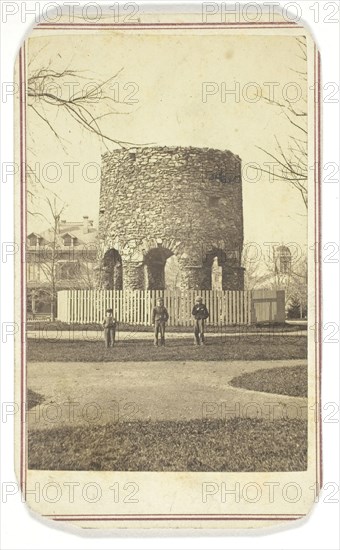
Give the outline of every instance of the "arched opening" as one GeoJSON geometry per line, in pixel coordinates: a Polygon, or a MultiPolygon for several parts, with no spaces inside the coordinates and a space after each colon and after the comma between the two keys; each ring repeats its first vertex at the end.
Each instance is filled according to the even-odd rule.
{"type": "Polygon", "coordinates": [[[117,250],[113,248],[107,251],[104,256],[102,266],[102,275],[103,287],[109,290],[121,290],[123,287],[122,262],[122,258],[117,250]]]}
{"type": "Polygon", "coordinates": [[[223,286],[222,277],[222,267],[226,262],[226,254],[222,250],[217,248],[213,248],[206,256],[206,260],[203,264],[204,270],[205,283],[204,288],[215,290],[222,290],[223,286]]]}
{"type": "Polygon", "coordinates": [[[165,278],[165,289],[170,290],[181,290],[181,268],[180,264],[176,255],[172,255],[167,259],[164,270],[165,278]]]}
{"type": "Polygon", "coordinates": [[[166,268],[167,260],[173,256],[173,252],[166,248],[162,247],[158,247],[150,250],[144,257],[145,273],[146,288],[150,290],[164,290],[166,287],[166,270],[169,276],[169,272],[166,268]]]}
{"type": "Polygon", "coordinates": [[[211,289],[214,290],[222,290],[222,268],[219,264],[217,255],[215,257],[212,264],[211,271],[211,289]]]}

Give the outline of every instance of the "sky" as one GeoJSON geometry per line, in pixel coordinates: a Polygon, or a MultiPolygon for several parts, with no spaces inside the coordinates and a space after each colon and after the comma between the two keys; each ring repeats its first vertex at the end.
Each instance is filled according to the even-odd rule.
{"type": "MultiPolygon", "coordinates": [[[[100,119],[104,133],[120,140],[142,145],[210,147],[229,150],[241,157],[243,166],[244,242],[278,242],[283,243],[296,242],[303,247],[307,240],[307,220],[305,207],[298,192],[283,181],[270,181],[270,176],[247,168],[253,163],[262,166],[264,161],[270,160],[259,148],[275,152],[275,136],[285,147],[291,134],[301,137],[286,120],[280,108],[263,100],[256,101],[255,90],[262,90],[264,95],[270,95],[270,83],[275,83],[275,99],[280,102],[287,94],[307,96],[304,85],[296,71],[306,72],[295,38],[291,36],[235,35],[215,31],[203,36],[190,31],[169,31],[165,33],[112,31],[94,34],[52,35],[37,36],[28,39],[28,73],[48,67],[56,71],[71,70],[81,76],[63,85],[60,93],[67,95],[71,86],[78,93],[87,82],[104,81],[119,73],[109,84],[111,94],[122,103],[110,103],[118,111],[100,119]],[[131,106],[123,103],[128,99],[132,100],[131,106]],[[222,93],[229,89],[235,93],[222,93]]],[[[87,214],[97,225],[101,155],[108,150],[96,136],[89,134],[62,111],[39,103],[34,106],[42,114],[41,108],[52,127],[63,138],[62,146],[49,126],[29,106],[27,117],[28,161],[46,187],[56,193],[67,205],[62,216],[69,221],[77,221],[87,214]],[[70,163],[76,163],[73,174],[70,163]]],[[[39,231],[47,226],[42,217],[29,217],[28,231],[39,231]]],[[[93,112],[97,115],[107,112],[102,103],[93,103],[93,112]]],[[[117,148],[110,144],[109,149],[117,148]]]]}

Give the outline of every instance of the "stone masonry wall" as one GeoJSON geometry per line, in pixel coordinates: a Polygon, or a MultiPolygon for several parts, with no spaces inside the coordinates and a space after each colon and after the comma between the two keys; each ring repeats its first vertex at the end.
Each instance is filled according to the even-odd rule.
{"type": "MultiPolygon", "coordinates": [[[[144,147],[127,150],[119,150],[103,155],[100,200],[99,236],[103,258],[112,248],[121,256],[122,282],[123,288],[145,288],[150,280],[157,281],[157,269],[161,270],[170,254],[176,254],[181,267],[181,288],[196,289],[211,288],[211,264],[216,255],[222,268],[222,283],[224,289],[243,289],[243,268],[239,267],[243,243],[243,225],[241,159],[230,152],[204,148],[180,147],[144,147]]],[[[102,280],[102,287],[112,288],[112,273],[102,280]]]]}

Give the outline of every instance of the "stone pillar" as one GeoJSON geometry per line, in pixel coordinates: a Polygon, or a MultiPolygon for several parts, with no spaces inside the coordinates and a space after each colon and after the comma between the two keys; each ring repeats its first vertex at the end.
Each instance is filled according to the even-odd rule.
{"type": "Polygon", "coordinates": [[[112,271],[110,266],[104,266],[102,261],[95,269],[96,273],[97,286],[102,289],[107,290],[111,290],[112,288],[113,283],[112,276],[112,271]]]}
{"type": "Polygon", "coordinates": [[[98,282],[97,286],[107,290],[120,290],[123,288],[122,273],[122,264],[115,264],[113,265],[102,265],[96,268],[96,279],[98,282]]]}
{"type": "Polygon", "coordinates": [[[122,264],[118,263],[114,265],[113,270],[113,289],[116,290],[121,290],[123,287],[123,281],[122,264]]]}
{"type": "Polygon", "coordinates": [[[244,268],[234,266],[222,265],[222,290],[244,290],[244,268]]]}
{"type": "Polygon", "coordinates": [[[199,265],[197,266],[183,266],[181,269],[181,286],[182,290],[207,290],[211,289],[211,272],[210,268],[206,266],[199,265]]]}
{"type": "Polygon", "coordinates": [[[102,270],[101,285],[104,290],[111,290],[112,288],[111,271],[108,270],[108,269],[104,269],[102,270]]]}
{"type": "Polygon", "coordinates": [[[142,262],[124,261],[123,259],[123,289],[140,290],[145,289],[144,276],[144,267],[142,262]]]}
{"type": "Polygon", "coordinates": [[[99,259],[98,264],[95,269],[97,284],[98,287],[108,290],[122,290],[122,260],[118,250],[112,248],[107,250],[103,257],[99,259]]]}

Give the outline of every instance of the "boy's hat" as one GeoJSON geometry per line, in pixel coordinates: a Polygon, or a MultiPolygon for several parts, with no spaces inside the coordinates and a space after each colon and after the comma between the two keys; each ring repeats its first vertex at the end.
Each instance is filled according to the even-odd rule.
{"type": "Polygon", "coordinates": [[[196,297],[195,301],[198,302],[202,302],[202,297],[198,296],[199,297],[196,297]]]}
{"type": "Polygon", "coordinates": [[[113,313],[113,309],[110,309],[110,308],[105,311],[108,313],[113,313]]]}

